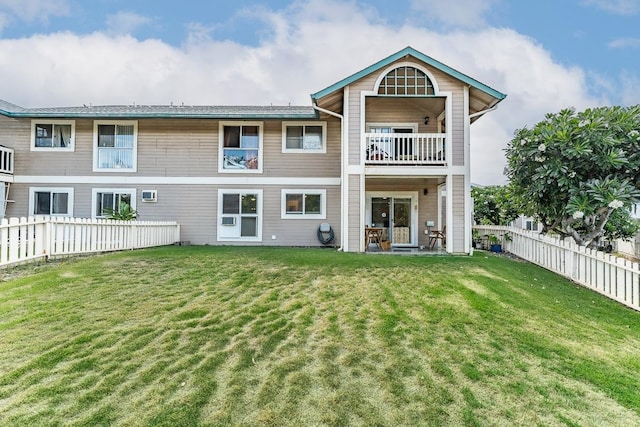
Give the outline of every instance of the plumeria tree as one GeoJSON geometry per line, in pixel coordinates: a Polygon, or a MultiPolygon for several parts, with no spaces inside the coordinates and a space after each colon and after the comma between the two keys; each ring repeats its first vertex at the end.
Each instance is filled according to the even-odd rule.
{"type": "Polygon", "coordinates": [[[507,165],[505,172],[523,213],[540,219],[544,226],[543,232],[555,232],[563,237],[570,236],[579,244],[593,247],[598,245],[603,237],[630,237],[638,230],[629,219],[629,208],[640,199],[640,106],[628,107],[600,107],[578,112],[572,109],[566,109],[554,114],[548,114],[545,119],[530,129],[526,128],[518,130],[506,149],[507,165]],[[606,227],[615,212],[614,220],[606,227]],[[624,224],[616,228],[615,223],[624,224]]]}
{"type": "Polygon", "coordinates": [[[474,220],[479,224],[507,225],[512,221],[517,218],[520,213],[517,204],[513,202],[513,197],[508,186],[487,186],[485,187],[473,187],[471,190],[471,195],[474,201],[474,220]]]}

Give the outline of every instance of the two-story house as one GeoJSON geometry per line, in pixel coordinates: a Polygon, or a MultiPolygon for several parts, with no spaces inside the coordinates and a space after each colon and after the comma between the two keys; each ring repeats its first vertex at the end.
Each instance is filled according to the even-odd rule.
{"type": "Polygon", "coordinates": [[[319,225],[328,222],[335,237],[331,244],[351,252],[365,251],[365,227],[377,227],[395,248],[424,247],[445,242],[447,253],[471,252],[470,124],[504,100],[505,95],[409,47],[312,95],[312,106],[296,107],[252,106],[117,105],[43,108],[23,108],[0,100],[0,180],[6,184],[0,203],[6,216],[59,215],[102,218],[109,209],[118,209],[123,202],[131,205],[143,220],[174,220],[180,222],[182,238],[196,244],[320,246],[319,225]],[[445,230],[446,238],[430,243],[427,228],[445,230]]]}

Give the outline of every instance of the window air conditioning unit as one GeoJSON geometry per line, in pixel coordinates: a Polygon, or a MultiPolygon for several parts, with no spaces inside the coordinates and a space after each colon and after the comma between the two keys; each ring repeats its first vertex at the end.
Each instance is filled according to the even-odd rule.
{"type": "Polygon", "coordinates": [[[157,202],[157,191],[155,190],[143,190],[142,193],[142,201],[145,202],[157,202]]]}

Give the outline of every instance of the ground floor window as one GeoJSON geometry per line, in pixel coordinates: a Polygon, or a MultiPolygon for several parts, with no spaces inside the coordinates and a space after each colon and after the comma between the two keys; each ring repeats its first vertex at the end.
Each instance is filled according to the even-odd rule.
{"type": "Polygon", "coordinates": [[[529,231],[539,231],[539,223],[536,221],[532,219],[528,219],[524,221],[524,226],[523,228],[529,231]]]}
{"type": "Polygon", "coordinates": [[[30,215],[73,216],[73,188],[44,188],[30,188],[29,207],[29,211],[30,215]]]}
{"type": "Polygon", "coordinates": [[[326,190],[311,190],[283,189],[281,199],[282,199],[281,214],[281,219],[294,219],[298,218],[307,219],[326,219],[326,190]]]}
{"type": "Polygon", "coordinates": [[[92,216],[95,218],[103,218],[107,216],[112,212],[119,212],[125,204],[126,204],[135,210],[136,199],[135,194],[135,189],[93,189],[92,194],[93,203],[92,204],[92,216]]]}
{"type": "Polygon", "coordinates": [[[262,241],[262,190],[219,190],[218,199],[218,241],[262,241]]]}

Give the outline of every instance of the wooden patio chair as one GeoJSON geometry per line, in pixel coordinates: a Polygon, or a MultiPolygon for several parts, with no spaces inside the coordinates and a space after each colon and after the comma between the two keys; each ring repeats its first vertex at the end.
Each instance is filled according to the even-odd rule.
{"type": "Polygon", "coordinates": [[[439,239],[442,243],[442,247],[446,246],[446,226],[444,226],[442,230],[432,230],[430,234],[429,235],[429,246],[430,248],[434,248],[439,239]]]}

